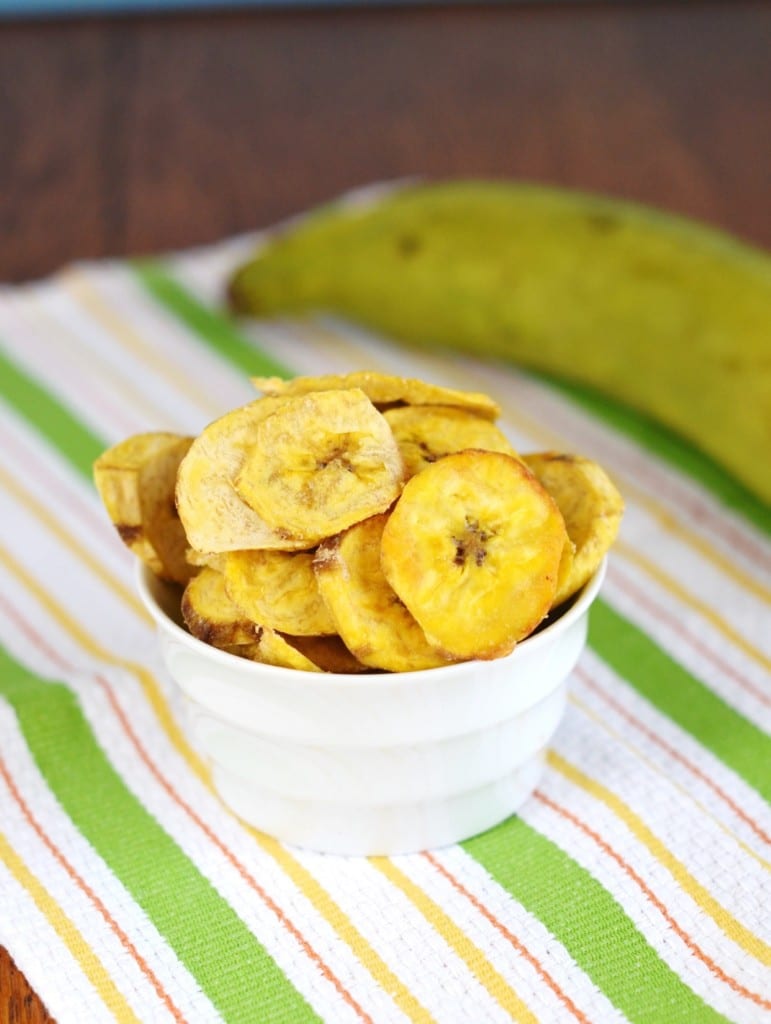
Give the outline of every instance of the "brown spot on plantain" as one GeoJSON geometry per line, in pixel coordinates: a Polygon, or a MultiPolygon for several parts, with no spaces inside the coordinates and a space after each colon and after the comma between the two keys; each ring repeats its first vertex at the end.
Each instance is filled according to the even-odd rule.
{"type": "Polygon", "coordinates": [[[612,213],[596,211],[587,215],[585,219],[588,226],[595,232],[599,234],[608,234],[622,228],[622,223],[621,219],[612,213]]]}
{"type": "Polygon", "coordinates": [[[413,234],[406,234],[398,237],[397,242],[397,250],[400,256],[407,258],[413,257],[419,253],[423,247],[421,239],[417,236],[413,234]]]}
{"type": "Polygon", "coordinates": [[[118,533],[125,544],[130,547],[143,537],[143,526],[135,524],[131,525],[127,524],[115,524],[118,533]]]}
{"type": "Polygon", "coordinates": [[[465,565],[466,561],[471,559],[477,567],[482,567],[486,557],[486,543],[494,534],[481,528],[479,522],[467,518],[465,531],[462,537],[453,537],[456,548],[454,564],[461,567],[465,565]]]}

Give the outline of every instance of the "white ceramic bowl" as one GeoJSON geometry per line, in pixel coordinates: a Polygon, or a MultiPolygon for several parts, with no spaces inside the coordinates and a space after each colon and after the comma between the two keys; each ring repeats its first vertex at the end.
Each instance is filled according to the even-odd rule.
{"type": "Polygon", "coordinates": [[[198,641],[180,625],[178,593],[140,566],[137,577],[140,596],[157,624],[163,660],[184,697],[192,729],[209,758],[217,791],[233,811],[255,827],[288,843],[324,852],[365,855],[402,853],[451,844],[488,829],[515,812],[534,790],[542,770],[544,751],[564,712],[568,678],[585,644],[589,609],[604,577],[605,563],[558,619],[518,645],[511,655],[497,660],[468,662],[425,671],[368,675],[323,674],[272,667],[240,659],[198,641]]]}

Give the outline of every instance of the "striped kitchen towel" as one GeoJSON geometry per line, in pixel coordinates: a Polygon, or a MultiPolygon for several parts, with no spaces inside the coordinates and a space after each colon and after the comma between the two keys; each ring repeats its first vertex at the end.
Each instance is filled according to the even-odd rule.
{"type": "Polygon", "coordinates": [[[334,321],[233,323],[221,314],[223,280],[255,240],[243,238],[151,263],[80,264],[45,282],[0,290],[0,940],[60,1024],[107,1021],[374,1024],[482,1024],[507,1021],[658,1024],[771,1021],[771,629],[771,554],[768,512],[705,460],[641,419],[512,369],[464,358],[412,352],[334,321]],[[91,485],[91,461],[109,444],[150,428],[193,433],[224,412],[255,397],[247,374],[343,372],[362,367],[491,393],[504,409],[503,426],[518,450],[571,449],[599,460],[614,476],[628,503],[624,526],[590,622],[590,643],[573,677],[568,712],[550,749],[541,785],[518,817],[452,849],[392,858],[346,859],[293,850],[245,826],[221,805],[158,659],[153,630],[132,588],[132,558],[120,544],[91,485]]]}

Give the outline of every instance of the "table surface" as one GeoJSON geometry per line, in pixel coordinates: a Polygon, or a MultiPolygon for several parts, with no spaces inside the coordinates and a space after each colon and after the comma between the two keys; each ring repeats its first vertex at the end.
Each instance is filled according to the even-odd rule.
{"type": "MultiPolygon", "coordinates": [[[[771,246],[769,98],[771,94],[771,4],[733,3],[549,4],[201,14],[5,24],[0,29],[0,281],[20,281],[44,275],[70,260],[143,253],[195,245],[268,223],[364,182],[407,175],[516,177],[569,185],[629,197],[709,221],[760,245],[771,246]]],[[[0,949],[0,1024],[51,1020],[4,950],[0,949]]]]}

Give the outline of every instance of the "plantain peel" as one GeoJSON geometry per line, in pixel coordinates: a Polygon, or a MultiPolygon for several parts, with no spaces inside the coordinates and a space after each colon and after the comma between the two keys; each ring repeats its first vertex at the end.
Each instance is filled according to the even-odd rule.
{"type": "Polygon", "coordinates": [[[186,560],[187,539],[175,507],[174,496],[178,468],[194,439],[170,433],[160,432],[135,435],[108,449],[95,461],[93,469],[95,484],[108,514],[125,544],[160,578],[183,584],[187,582],[195,570],[186,560]]]}
{"type": "Polygon", "coordinates": [[[338,204],[309,217],[275,239],[234,274],[228,290],[234,307],[245,314],[268,315],[328,310],[415,346],[433,345],[511,361],[587,385],[660,421],[716,460],[764,501],[771,502],[771,479],[764,456],[771,448],[771,262],[770,256],[707,227],[629,203],[540,186],[472,181],[417,185],[396,190],[367,208],[338,204]]]}

